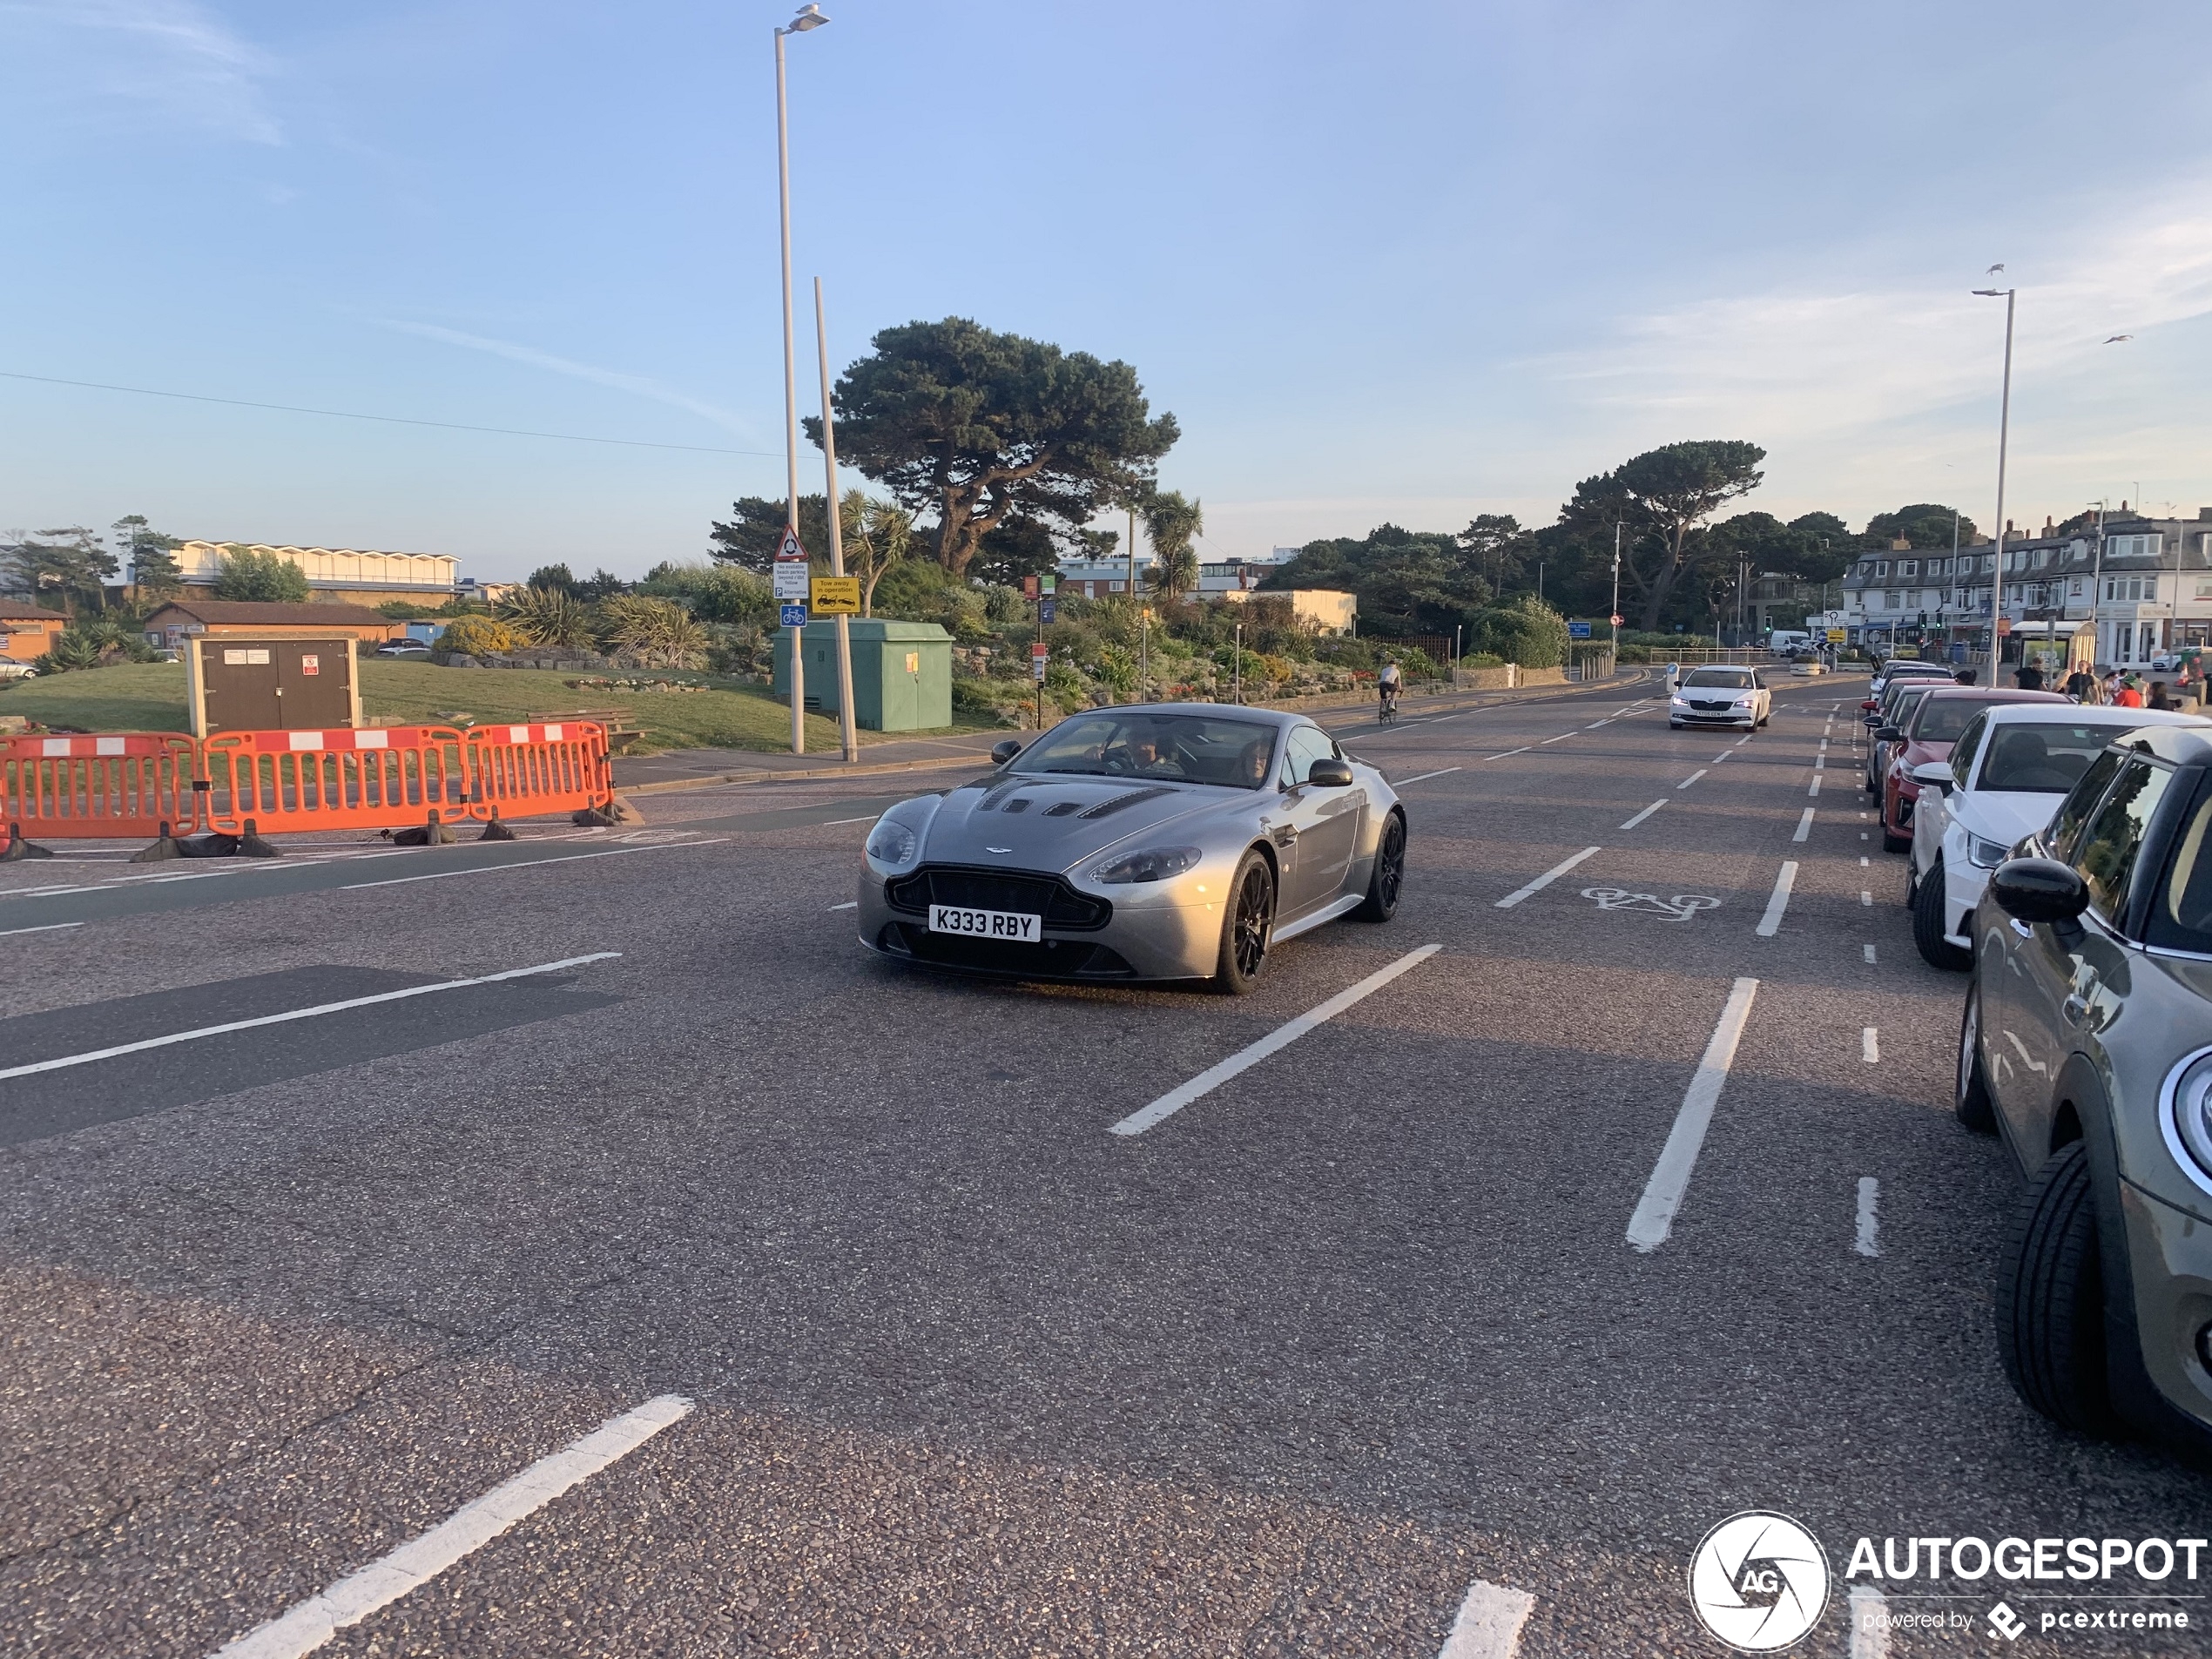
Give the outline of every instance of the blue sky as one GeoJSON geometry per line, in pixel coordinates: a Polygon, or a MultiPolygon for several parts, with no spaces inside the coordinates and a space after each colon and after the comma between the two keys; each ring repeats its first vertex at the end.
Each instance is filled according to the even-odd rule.
{"type": "MultiPolygon", "coordinates": [[[[2212,49],[2212,7],[2170,4],[1465,3],[1374,5],[824,0],[833,24],[790,43],[801,358],[812,365],[809,278],[826,283],[833,366],[884,325],[953,314],[1129,361],[1185,432],[1162,478],[1204,501],[1216,556],[1396,523],[1447,529],[1485,510],[1547,521],[1579,478],[1678,437],[1749,437],[1770,451],[1761,508],[1866,514],[1926,498],[1992,515],[2002,303],[1968,297],[1994,261],[2021,290],[2009,509],[2025,524],[2102,495],[2212,506],[2212,138],[2187,71],[2212,49]]],[[[13,118],[0,165],[14,234],[0,277],[0,371],[257,401],[698,447],[630,448],[324,419],[0,380],[0,525],[105,524],[132,510],[185,536],[450,552],[489,578],[556,559],[627,573],[704,552],[705,523],[737,495],[783,493],[771,31],[789,6],[498,0],[309,6],[192,0],[0,0],[13,118]]]]}

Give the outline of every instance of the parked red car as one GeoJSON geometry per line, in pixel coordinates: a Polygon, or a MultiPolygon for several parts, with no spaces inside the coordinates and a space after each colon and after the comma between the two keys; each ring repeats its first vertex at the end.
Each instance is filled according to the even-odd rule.
{"type": "Polygon", "coordinates": [[[2067,703],[2067,698],[2050,692],[1961,687],[1933,690],[1924,695],[1912,712],[1909,729],[1886,738],[1892,746],[1881,791],[1883,850],[1894,853],[1908,852],[1912,845],[1912,815],[1919,787],[1911,775],[1918,765],[1949,759],[1955,743],[1980,710],[1993,705],[2024,703],[2067,703]]]}

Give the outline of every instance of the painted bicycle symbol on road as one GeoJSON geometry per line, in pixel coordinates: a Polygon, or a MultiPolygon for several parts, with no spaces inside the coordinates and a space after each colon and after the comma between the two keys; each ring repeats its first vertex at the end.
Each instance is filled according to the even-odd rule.
{"type": "Polygon", "coordinates": [[[1723,902],[1719,898],[1696,894],[1679,894],[1663,898],[1657,895],[1607,887],[1583,888],[1581,896],[1595,902],[1601,910],[1659,915],[1675,921],[1687,921],[1703,911],[1716,907],[1723,902]]]}

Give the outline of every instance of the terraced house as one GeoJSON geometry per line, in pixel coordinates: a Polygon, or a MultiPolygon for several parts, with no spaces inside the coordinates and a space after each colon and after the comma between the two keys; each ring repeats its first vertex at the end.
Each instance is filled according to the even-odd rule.
{"type": "Polygon", "coordinates": [[[1844,580],[1846,625],[1856,641],[1952,644],[1984,651],[2000,617],[2004,658],[2016,661],[2023,646],[2042,645],[2103,664],[2141,667],[2175,651],[2212,644],[2212,508],[2192,519],[2153,517],[2124,510],[2106,519],[2101,539],[2094,524],[2061,532],[2047,521],[2042,533],[2016,537],[2008,531],[2002,556],[1990,543],[1951,551],[1898,546],[1862,555],[1844,580]]]}

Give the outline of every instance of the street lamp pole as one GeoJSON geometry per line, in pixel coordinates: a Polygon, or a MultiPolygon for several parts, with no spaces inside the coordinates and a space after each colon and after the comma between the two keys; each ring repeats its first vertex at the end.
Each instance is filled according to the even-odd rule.
{"type": "MultiPolygon", "coordinates": [[[[813,280],[822,400],[822,417],[830,559],[833,576],[840,578],[846,575],[841,546],[841,525],[826,320],[821,280],[818,277],[813,280]]],[[[840,695],[841,752],[844,761],[851,765],[858,760],[848,615],[840,609],[834,621],[840,695]]]]}
{"type": "Polygon", "coordinates": [[[1994,539],[1996,568],[1993,578],[1993,616],[1990,641],[1991,685],[1998,684],[2000,654],[1997,622],[2001,617],[2006,537],[2005,496],[2009,418],[2009,395],[2016,301],[2016,289],[1973,291],[1977,297],[1997,297],[2000,293],[2007,300],[2000,415],[2000,434],[1994,539]]]}
{"type": "MultiPolygon", "coordinates": [[[[792,292],[785,36],[813,29],[829,21],[813,3],[804,5],[787,27],[774,30],[780,229],[781,279],[787,472],[787,534],[796,541],[799,529],[798,424],[795,383],[795,340],[792,292]]],[[[801,755],[805,751],[803,643],[804,625],[788,631],[792,752],[801,755]]]]}

